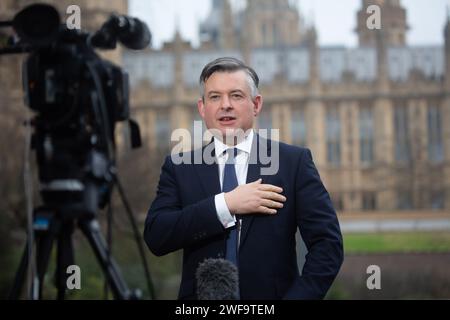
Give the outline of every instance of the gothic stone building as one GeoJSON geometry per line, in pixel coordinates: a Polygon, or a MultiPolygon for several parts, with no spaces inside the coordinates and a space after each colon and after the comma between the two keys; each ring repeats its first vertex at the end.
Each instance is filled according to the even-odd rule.
{"type": "MultiPolygon", "coordinates": [[[[173,129],[182,128],[192,130],[194,120],[200,120],[195,106],[199,96],[198,79],[202,67],[212,59],[221,56],[234,56],[242,59],[255,68],[261,79],[261,91],[264,97],[264,107],[256,125],[261,128],[276,128],[280,130],[280,140],[310,148],[325,185],[331,193],[336,208],[341,212],[392,212],[400,210],[416,210],[429,214],[433,210],[440,212],[450,209],[450,125],[450,85],[450,21],[443,32],[445,46],[411,46],[406,43],[407,24],[406,13],[399,0],[361,0],[361,10],[356,14],[359,46],[353,49],[342,46],[318,47],[315,27],[306,25],[292,1],[284,0],[247,0],[245,8],[237,12],[233,11],[228,0],[213,0],[210,14],[200,25],[201,46],[195,49],[177,33],[172,41],[165,44],[162,49],[132,52],[118,50],[106,53],[106,57],[118,62],[122,60],[131,77],[131,104],[134,115],[140,124],[145,146],[152,151],[170,152],[170,135],[173,129]],[[382,29],[370,31],[366,26],[367,15],[366,8],[371,4],[379,4],[382,15],[382,29]]],[[[18,127],[24,111],[20,74],[21,57],[2,56],[0,60],[0,87],[4,116],[1,121],[16,119],[18,127]]],[[[68,4],[78,4],[82,11],[82,27],[95,31],[113,10],[124,14],[127,10],[127,0],[101,1],[64,1],[45,1],[57,5],[63,15],[68,4]]],[[[0,2],[0,18],[7,19],[33,0],[6,0],[0,2]]]]}
{"type": "Polygon", "coordinates": [[[248,0],[245,9],[234,13],[228,1],[214,0],[208,17],[200,26],[201,47],[193,48],[177,32],[172,42],[165,43],[163,49],[138,52],[124,52],[124,65],[131,75],[133,111],[141,125],[145,143],[150,149],[170,151],[170,133],[177,128],[192,129],[194,120],[200,120],[195,104],[199,96],[198,79],[202,67],[212,59],[221,56],[233,56],[242,59],[256,69],[261,79],[261,92],[264,98],[263,112],[258,119],[258,128],[279,128],[281,141],[310,148],[322,179],[332,196],[336,208],[341,212],[390,212],[402,210],[427,212],[450,209],[450,125],[445,125],[450,122],[450,23],[445,27],[445,46],[411,46],[406,43],[407,24],[406,13],[399,0],[363,0],[361,10],[356,14],[359,46],[354,48],[342,46],[318,47],[315,27],[305,25],[295,5],[287,0],[248,0]],[[371,4],[378,4],[381,9],[383,27],[379,30],[369,30],[366,26],[368,15],[365,9],[371,4]]]}

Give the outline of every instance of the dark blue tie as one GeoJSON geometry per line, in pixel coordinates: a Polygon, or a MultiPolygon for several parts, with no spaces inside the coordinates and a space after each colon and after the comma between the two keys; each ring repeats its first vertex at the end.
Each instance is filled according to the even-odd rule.
{"type": "MultiPolygon", "coordinates": [[[[228,153],[228,158],[225,164],[224,169],[224,174],[222,192],[228,192],[234,189],[238,186],[238,182],[235,169],[235,158],[237,154],[237,148],[230,148],[225,151],[228,153]]],[[[238,246],[238,241],[237,222],[236,225],[230,228],[229,229],[229,233],[227,239],[226,254],[225,258],[231,262],[238,266],[238,260],[237,256],[238,246]]]]}

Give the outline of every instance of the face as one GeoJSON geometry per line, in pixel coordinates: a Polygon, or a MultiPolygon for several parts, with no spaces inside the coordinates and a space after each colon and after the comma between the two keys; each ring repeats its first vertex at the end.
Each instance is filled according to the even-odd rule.
{"type": "Polygon", "coordinates": [[[208,129],[218,129],[222,135],[223,142],[227,136],[232,136],[234,131],[238,129],[245,131],[253,127],[254,120],[261,110],[262,106],[262,97],[258,95],[252,99],[251,91],[247,75],[243,70],[232,72],[216,72],[212,74],[204,84],[204,100],[198,99],[198,109],[208,129]]]}

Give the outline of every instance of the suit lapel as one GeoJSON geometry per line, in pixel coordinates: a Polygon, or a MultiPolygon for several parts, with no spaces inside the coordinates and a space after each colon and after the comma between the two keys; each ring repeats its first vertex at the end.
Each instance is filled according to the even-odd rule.
{"type": "MultiPolygon", "coordinates": [[[[221,193],[220,183],[219,176],[219,172],[217,162],[215,161],[211,164],[205,163],[203,156],[203,152],[207,146],[206,146],[201,149],[194,151],[202,153],[201,158],[203,163],[194,165],[196,170],[202,186],[206,195],[209,196],[215,195],[221,193]]],[[[215,153],[214,148],[212,148],[211,156],[214,157],[215,153]]],[[[196,159],[200,159],[199,156],[193,158],[196,159]]]]}
{"type": "MultiPolygon", "coordinates": [[[[249,161],[247,175],[246,183],[250,183],[258,180],[261,176],[261,163],[259,157],[259,150],[262,145],[267,146],[268,149],[270,149],[270,143],[267,143],[267,140],[255,134],[252,145],[249,161]]],[[[240,240],[240,246],[243,245],[248,234],[254,219],[255,213],[250,215],[242,215],[242,226],[240,240]]]]}

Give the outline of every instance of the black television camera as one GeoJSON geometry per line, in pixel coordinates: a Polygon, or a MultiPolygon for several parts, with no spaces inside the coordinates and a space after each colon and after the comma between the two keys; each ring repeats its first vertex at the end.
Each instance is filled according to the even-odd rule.
{"type": "Polygon", "coordinates": [[[12,21],[1,22],[0,26],[12,26],[18,36],[12,38],[9,46],[0,49],[0,54],[21,53],[26,52],[30,53],[23,66],[23,83],[26,104],[36,113],[30,124],[34,127],[31,146],[36,152],[39,174],[40,190],[44,205],[33,211],[33,242],[28,241],[16,279],[11,298],[18,298],[30,260],[30,246],[36,246],[36,273],[31,295],[32,299],[41,299],[42,285],[53,241],[58,239],[58,250],[63,258],[58,262],[57,279],[58,297],[63,299],[66,283],[65,268],[73,262],[73,251],[70,238],[75,220],[89,241],[107,277],[115,298],[124,299],[133,297],[123,280],[117,267],[110,256],[95,219],[97,211],[108,203],[112,189],[116,181],[114,128],[118,121],[128,121],[130,126],[131,146],[136,147],[140,146],[139,126],[129,118],[128,75],[117,66],[99,57],[93,49],[114,49],[118,41],[130,49],[142,49],[150,44],[151,35],[146,25],[137,19],[113,14],[103,25],[100,30],[92,34],[78,30],[70,30],[62,23],[55,7],[43,4],[34,4],[20,11],[12,21]]]}

